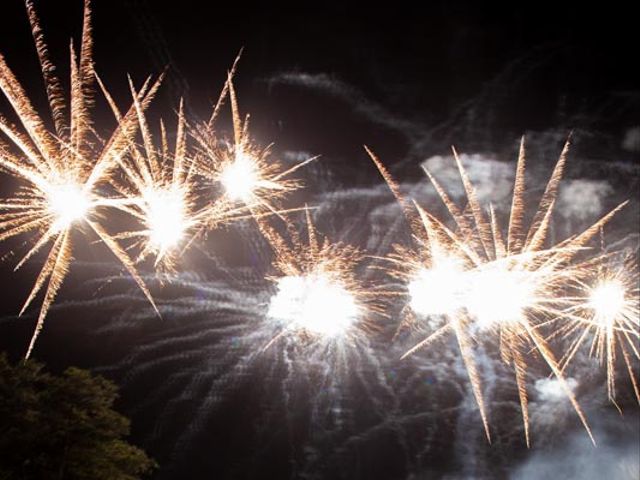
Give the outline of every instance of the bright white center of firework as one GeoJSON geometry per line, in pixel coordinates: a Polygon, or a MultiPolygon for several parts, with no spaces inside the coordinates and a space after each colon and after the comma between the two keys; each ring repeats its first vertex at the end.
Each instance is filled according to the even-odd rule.
{"type": "Polygon", "coordinates": [[[527,280],[527,273],[507,270],[500,268],[490,268],[476,273],[471,276],[469,287],[465,302],[468,312],[476,321],[480,328],[487,329],[497,325],[520,322],[527,307],[531,305],[534,293],[533,284],[527,280]]]}
{"type": "Polygon", "coordinates": [[[55,224],[58,229],[63,229],[68,227],[74,222],[84,218],[91,205],[88,197],[83,190],[82,186],[72,183],[66,183],[51,186],[47,193],[47,198],[48,208],[50,212],[55,218],[55,224]]]}
{"type": "Polygon", "coordinates": [[[624,308],[625,302],[625,290],[623,285],[619,281],[611,280],[602,283],[592,290],[589,299],[589,305],[593,310],[597,318],[604,323],[609,324],[615,319],[624,308]]]}
{"type": "Polygon", "coordinates": [[[337,336],[347,331],[359,317],[359,309],[352,294],[340,284],[333,281],[324,274],[313,274],[305,276],[287,276],[280,279],[277,284],[278,291],[272,298],[269,306],[268,315],[272,318],[276,319],[288,326],[304,330],[311,333],[328,337],[337,336]]]}
{"type": "Polygon", "coordinates": [[[236,154],[235,160],[227,165],[222,172],[220,179],[228,196],[233,200],[241,200],[246,201],[250,199],[258,182],[258,176],[254,159],[246,153],[240,152],[236,154]]]}
{"type": "Polygon", "coordinates": [[[410,298],[410,305],[413,311],[423,316],[436,315],[442,315],[452,313],[461,306],[461,299],[464,273],[458,261],[448,258],[439,260],[431,269],[421,268],[407,285],[410,298]]]}
{"type": "Polygon", "coordinates": [[[185,226],[184,204],[182,196],[177,192],[171,190],[155,189],[151,189],[144,192],[143,196],[147,207],[146,215],[147,227],[149,231],[149,238],[152,244],[160,250],[167,250],[177,245],[184,236],[185,226]]]}

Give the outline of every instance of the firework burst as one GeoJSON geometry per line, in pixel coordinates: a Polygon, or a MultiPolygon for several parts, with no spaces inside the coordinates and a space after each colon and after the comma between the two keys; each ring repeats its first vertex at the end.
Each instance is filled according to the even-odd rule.
{"type": "MultiPolygon", "coordinates": [[[[68,112],[60,84],[49,57],[37,16],[30,0],[26,2],[30,22],[46,88],[54,129],[48,130],[41,116],[36,112],[24,90],[0,54],[0,89],[14,110],[22,128],[0,117],[0,129],[11,142],[6,144],[0,140],[0,166],[20,181],[21,185],[17,193],[0,204],[0,240],[31,233],[35,239],[33,246],[19,262],[16,269],[41,250],[49,249],[45,262],[23,307],[22,314],[41,290],[45,291],[36,326],[26,356],[30,355],[47,313],[65,277],[71,263],[73,233],[77,230],[94,232],[122,263],[133,277],[153,305],[153,300],[128,255],[100,224],[100,208],[111,205],[114,201],[101,195],[100,186],[107,180],[117,161],[127,149],[127,138],[137,130],[136,111],[134,106],[123,116],[109,139],[103,142],[93,130],[90,112],[94,79],[90,14],[90,2],[85,0],[81,48],[78,56],[72,42],[70,53],[71,90],[68,112]]],[[[158,85],[147,82],[146,86],[138,95],[136,101],[140,109],[145,109],[153,97],[158,85]]]]}
{"type": "Polygon", "coordinates": [[[313,157],[286,168],[278,161],[272,158],[270,145],[263,149],[252,141],[249,130],[249,116],[242,120],[232,79],[238,59],[237,59],[229,74],[228,79],[208,122],[194,128],[192,134],[196,141],[199,150],[197,171],[209,182],[221,186],[225,199],[233,205],[244,205],[256,219],[273,214],[279,215],[284,212],[279,209],[279,203],[285,196],[301,187],[300,181],[290,177],[292,173],[317,158],[313,157]],[[230,102],[233,128],[233,141],[221,139],[215,132],[214,126],[227,96],[230,102]]]}
{"type": "Polygon", "coordinates": [[[526,442],[530,445],[528,403],[526,384],[527,359],[530,351],[538,352],[558,379],[589,435],[593,439],[588,423],[572,391],[565,382],[559,362],[539,331],[539,325],[552,318],[562,317],[573,300],[562,292],[566,284],[580,276],[585,269],[572,263],[572,259],[621,206],[609,213],[582,233],[552,247],[545,247],[554,204],[570,145],[566,144],[551,176],[529,229],[524,228],[525,157],[523,140],[520,146],[514,189],[506,237],[502,233],[493,207],[486,213],[479,202],[476,192],[455,150],[454,155],[468,202],[467,208],[460,209],[430,173],[426,172],[436,190],[455,222],[455,230],[451,229],[417,205],[415,210],[404,200],[399,188],[377,157],[367,150],[402,206],[413,232],[416,247],[395,246],[390,257],[389,274],[406,282],[410,298],[410,311],[403,324],[419,323],[425,319],[435,323],[435,331],[407,352],[406,356],[431,343],[451,330],[456,336],[488,439],[490,434],[480,374],[473,352],[473,341],[486,333],[498,341],[501,359],[514,369],[523,419],[526,442]]]}
{"type": "Polygon", "coordinates": [[[640,338],[640,295],[638,267],[633,257],[613,258],[607,256],[591,269],[586,279],[578,282],[577,304],[569,310],[569,321],[558,330],[558,334],[573,338],[571,346],[563,360],[564,367],[570,363],[580,346],[590,341],[590,354],[598,359],[606,368],[608,397],[615,404],[616,382],[616,364],[619,352],[621,353],[638,403],[640,403],[640,390],[632,365],[632,358],[640,359],[640,351],[637,345],[640,338]]]}
{"type": "MultiPolygon", "coordinates": [[[[125,185],[115,184],[122,200],[117,207],[129,213],[141,223],[142,229],[119,234],[118,238],[134,238],[140,251],[136,260],[141,261],[150,256],[155,256],[155,266],[167,270],[173,270],[176,261],[188,237],[198,225],[198,217],[195,213],[196,190],[197,186],[193,178],[193,165],[187,155],[185,119],[183,102],[180,103],[176,133],[175,149],[171,152],[164,123],[161,122],[161,148],[155,148],[150,129],[142,109],[136,98],[136,92],[131,85],[143,147],[139,148],[132,138],[128,156],[120,161],[120,167],[125,173],[125,185]]],[[[121,119],[120,114],[114,104],[110,101],[115,117],[121,119]]]]}
{"type": "MultiPolygon", "coordinates": [[[[134,87],[130,84],[140,134],[142,138],[141,147],[133,136],[128,138],[129,147],[126,156],[118,159],[118,165],[124,173],[124,182],[118,182],[112,178],[112,184],[119,194],[118,202],[114,202],[115,207],[133,216],[142,225],[140,229],[117,234],[118,239],[135,239],[134,247],[139,251],[136,261],[141,261],[150,256],[155,256],[154,264],[159,270],[173,271],[177,260],[184,247],[188,244],[188,240],[201,225],[201,218],[196,211],[197,184],[194,179],[193,163],[187,153],[187,139],[184,106],[182,100],[179,107],[174,150],[170,148],[164,123],[160,123],[160,147],[156,147],[144,111],[134,87]]],[[[121,122],[123,117],[114,102],[105,92],[116,119],[121,122]]]]}
{"type": "Polygon", "coordinates": [[[325,339],[348,339],[370,327],[369,317],[377,309],[373,302],[372,294],[362,287],[356,279],[355,270],[364,257],[356,247],[319,239],[307,208],[306,213],[307,241],[303,241],[295,232],[291,232],[291,240],[290,245],[272,229],[263,223],[261,227],[265,236],[273,248],[276,256],[274,266],[278,274],[271,277],[277,288],[276,294],[271,298],[267,315],[281,325],[281,333],[269,342],[267,347],[274,343],[280,336],[292,332],[304,339],[320,338],[325,339]]]}

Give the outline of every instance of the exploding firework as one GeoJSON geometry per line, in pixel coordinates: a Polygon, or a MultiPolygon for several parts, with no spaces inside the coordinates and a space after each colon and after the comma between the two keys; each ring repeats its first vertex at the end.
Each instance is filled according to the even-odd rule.
{"type": "MultiPolygon", "coordinates": [[[[135,260],[140,261],[154,255],[156,268],[165,271],[173,271],[181,253],[206,226],[210,227],[231,218],[238,212],[231,209],[228,202],[216,202],[203,208],[197,205],[199,185],[195,179],[193,162],[187,150],[187,127],[182,100],[178,113],[175,147],[170,150],[166,129],[161,121],[160,147],[155,147],[152,134],[136,92],[131,86],[142,145],[141,148],[135,138],[129,138],[129,148],[126,156],[119,159],[119,166],[125,174],[123,182],[111,181],[121,197],[114,203],[115,207],[133,216],[142,228],[117,234],[117,239],[135,239],[134,246],[140,252],[135,260]]],[[[116,119],[122,122],[122,117],[114,102],[107,96],[116,119]]]]}
{"type": "Polygon", "coordinates": [[[575,335],[572,345],[564,359],[564,366],[570,362],[581,345],[591,341],[590,354],[598,358],[601,363],[606,365],[607,383],[607,390],[609,398],[615,405],[616,375],[615,365],[620,351],[637,400],[640,404],[640,390],[632,366],[632,358],[640,359],[640,352],[637,345],[640,338],[640,289],[637,263],[630,257],[619,259],[606,258],[592,269],[592,274],[585,280],[579,280],[578,288],[577,304],[571,309],[568,323],[559,330],[566,336],[575,335]]]}
{"type": "Polygon", "coordinates": [[[366,329],[369,324],[369,317],[376,308],[372,301],[372,294],[361,287],[355,276],[355,269],[362,260],[363,254],[354,247],[318,238],[308,210],[306,210],[307,241],[302,241],[296,233],[291,233],[290,246],[272,229],[263,224],[261,229],[274,249],[276,257],[273,265],[279,274],[272,277],[277,290],[270,301],[267,316],[280,325],[281,333],[268,344],[270,345],[281,336],[291,332],[303,338],[341,339],[348,338],[366,329]]]}
{"type": "Polygon", "coordinates": [[[288,194],[300,188],[302,184],[290,175],[316,158],[313,157],[287,168],[271,157],[271,145],[262,148],[252,142],[249,131],[249,116],[242,120],[232,79],[236,64],[234,64],[224,88],[208,122],[193,129],[192,134],[198,144],[197,171],[209,182],[221,186],[225,197],[232,204],[243,205],[250,210],[256,219],[272,214],[280,215],[279,203],[288,194]],[[233,141],[225,140],[217,136],[214,130],[215,122],[227,95],[230,101],[233,127],[233,141]]]}
{"type": "MultiPolygon", "coordinates": [[[[167,269],[173,269],[177,257],[188,236],[197,225],[197,219],[194,214],[196,187],[193,177],[192,164],[187,156],[184,108],[181,101],[178,116],[175,150],[170,151],[166,131],[161,122],[161,148],[155,148],[149,126],[139,104],[136,100],[136,93],[131,86],[142,140],[142,149],[131,139],[128,155],[118,163],[125,173],[126,184],[122,185],[115,185],[123,199],[117,206],[134,216],[142,225],[143,229],[119,234],[118,238],[135,238],[140,247],[140,252],[136,260],[140,261],[151,255],[155,256],[155,266],[167,269]]],[[[115,105],[111,102],[112,110],[119,121],[121,117],[115,105]]]]}
{"type": "MultiPolygon", "coordinates": [[[[23,88],[0,54],[0,88],[13,108],[22,128],[0,117],[0,129],[10,141],[12,146],[0,142],[0,166],[23,184],[16,194],[0,204],[0,241],[23,234],[35,235],[35,243],[18,264],[16,270],[39,251],[49,247],[47,257],[21,312],[25,310],[44,287],[45,291],[36,326],[26,356],[30,355],[47,313],[65,277],[71,263],[73,234],[76,230],[93,231],[123,264],[152,303],[150,294],[127,254],[100,224],[101,208],[114,204],[112,200],[103,196],[100,189],[127,148],[127,140],[137,129],[136,109],[133,105],[123,116],[108,140],[103,141],[98,138],[93,129],[90,113],[93,97],[94,72],[92,58],[92,41],[90,15],[90,2],[85,0],[82,37],[79,57],[72,43],[70,54],[71,89],[68,113],[61,86],[49,57],[37,16],[31,1],[25,2],[46,88],[54,129],[48,130],[41,116],[36,112],[23,88]]],[[[146,86],[137,96],[136,103],[139,109],[145,109],[153,97],[159,83],[147,82],[146,86]]]]}
{"type": "MultiPolygon", "coordinates": [[[[349,347],[371,328],[370,316],[382,312],[375,299],[388,292],[363,287],[355,277],[364,255],[355,247],[320,239],[306,209],[307,240],[303,240],[288,224],[289,241],[273,231],[265,217],[275,215],[285,221],[282,200],[302,185],[291,175],[313,158],[288,167],[272,157],[271,146],[262,149],[250,138],[248,117],[242,120],[232,80],[234,65],[208,123],[194,126],[187,123],[182,102],[179,109],[174,146],[170,149],[167,131],[161,123],[159,142],[155,143],[145,113],[161,82],[148,79],[138,91],[131,82],[132,106],[122,113],[93,70],[89,0],[85,0],[84,22],[79,56],[71,46],[71,88],[68,106],[52,66],[33,5],[27,0],[26,5],[43,76],[53,125],[49,128],[0,54],[0,88],[15,112],[18,126],[0,116],[0,129],[9,141],[0,140],[0,167],[21,182],[17,193],[0,203],[0,241],[27,234],[33,236],[33,245],[15,267],[19,268],[40,251],[49,250],[21,314],[43,289],[45,293],[26,356],[30,355],[47,314],[70,267],[76,232],[95,235],[116,255],[153,305],[153,300],[135,266],[151,256],[158,271],[174,271],[182,253],[198,235],[236,218],[253,217],[275,252],[275,289],[265,313],[280,334],[251,338],[250,344],[267,342],[266,349],[285,334],[304,347],[311,341],[343,341],[349,347]],[[106,141],[96,134],[91,117],[94,83],[97,79],[118,124],[106,141]],[[117,209],[132,216],[137,225],[112,233],[104,226],[105,212],[117,209]],[[230,100],[233,134],[230,140],[218,136],[213,127],[226,98],[230,100]],[[222,191],[220,198],[206,199],[199,193],[214,186],[222,191]],[[131,258],[121,244],[128,243],[135,255],[131,258]],[[191,136],[197,148],[189,150],[191,136]]],[[[615,213],[615,209],[579,235],[549,247],[548,230],[568,150],[565,146],[528,229],[524,229],[525,203],[525,155],[521,143],[508,226],[504,233],[493,208],[485,212],[460,160],[453,151],[469,205],[460,209],[431,175],[426,173],[455,222],[453,230],[420,206],[408,204],[381,162],[369,152],[404,210],[416,243],[411,247],[395,245],[386,270],[405,284],[409,299],[402,326],[427,328],[433,331],[404,355],[409,355],[451,332],[455,335],[488,440],[490,433],[481,377],[473,347],[474,341],[488,339],[497,343],[502,361],[514,369],[527,446],[530,442],[526,376],[531,354],[539,354],[562,385],[592,441],[589,425],[562,373],[582,344],[591,340],[591,353],[606,365],[608,395],[615,402],[615,365],[621,353],[639,403],[640,393],[631,363],[640,357],[637,341],[640,337],[637,267],[626,264],[622,267],[602,267],[602,258],[576,264],[578,253],[615,213]],[[576,335],[559,362],[540,331],[553,324],[553,336],[576,335]]],[[[321,348],[322,359],[333,358],[321,348]]]]}
{"type": "Polygon", "coordinates": [[[488,218],[479,201],[475,190],[455,150],[454,155],[468,201],[467,210],[460,209],[430,173],[426,172],[436,190],[455,222],[456,229],[452,231],[440,221],[418,206],[413,211],[402,196],[398,186],[373,153],[369,153],[400,202],[412,229],[416,247],[396,246],[389,258],[391,275],[406,282],[410,298],[410,312],[404,323],[432,322],[436,328],[434,332],[407,352],[405,356],[431,343],[450,330],[455,334],[480,412],[487,437],[490,441],[489,427],[480,375],[472,348],[473,339],[487,334],[498,340],[501,359],[514,369],[524,424],[526,443],[530,444],[526,374],[528,353],[533,350],[541,356],[559,380],[589,435],[593,439],[586,419],[571,389],[567,386],[559,363],[539,330],[539,324],[563,316],[572,299],[564,293],[566,285],[584,273],[584,267],[571,264],[574,257],[620,207],[609,213],[582,233],[552,247],[545,248],[553,207],[568,153],[568,141],[551,176],[529,229],[524,228],[525,155],[523,141],[520,146],[514,189],[506,238],[502,234],[494,209],[490,208],[488,218]]]}

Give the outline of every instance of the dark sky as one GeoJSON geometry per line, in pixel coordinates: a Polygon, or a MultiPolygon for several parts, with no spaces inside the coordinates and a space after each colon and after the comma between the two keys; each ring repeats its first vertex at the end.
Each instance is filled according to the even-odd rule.
{"type": "MultiPolygon", "coordinates": [[[[354,90],[348,97],[360,96],[379,105],[394,118],[416,122],[426,131],[442,126],[431,138],[440,149],[440,142],[494,149],[504,139],[554,127],[569,129],[587,128],[619,135],[631,124],[638,122],[640,80],[635,65],[637,39],[632,16],[621,3],[593,6],[583,3],[512,2],[504,5],[486,5],[475,2],[426,2],[418,6],[393,5],[374,7],[325,5],[278,8],[267,3],[258,6],[226,2],[180,1],[113,0],[95,2],[96,69],[116,96],[126,101],[125,74],[130,73],[137,81],[168,66],[170,74],[163,90],[165,103],[157,105],[163,114],[184,94],[192,115],[206,115],[238,50],[245,48],[237,79],[242,105],[252,113],[258,132],[283,146],[320,152],[326,155],[351,153],[383,136],[378,147],[398,158],[408,151],[408,145],[390,132],[374,128],[366,119],[356,118],[344,99],[309,94],[304,88],[283,88],[275,79],[288,73],[323,74],[354,90]],[[474,123],[468,138],[443,126],[448,121],[459,124],[461,120],[474,123]]],[[[21,0],[6,0],[0,20],[0,42],[4,55],[34,91],[37,87],[37,67],[21,0]]],[[[36,2],[55,60],[66,77],[68,37],[79,34],[81,8],[80,1],[36,2]]]]}
{"type": "MultiPolygon", "coordinates": [[[[95,68],[122,106],[129,100],[125,74],[130,73],[137,84],[168,67],[168,76],[150,115],[170,117],[182,95],[192,118],[207,117],[237,53],[244,48],[236,79],[241,108],[252,115],[253,134],[263,143],[275,141],[277,151],[302,151],[322,155],[332,187],[371,185],[381,181],[362,150],[362,144],[372,145],[400,178],[416,174],[414,162],[436,154],[446,154],[452,143],[469,152],[496,152],[511,160],[516,139],[524,133],[538,139],[553,131],[555,142],[574,130],[577,155],[602,163],[614,158],[636,162],[638,154],[619,147],[628,129],[640,125],[640,78],[637,67],[638,51],[637,17],[628,4],[612,2],[511,2],[505,6],[456,1],[421,2],[420,7],[392,1],[378,7],[317,4],[284,8],[267,1],[255,6],[242,2],[131,0],[94,0],[95,68]]],[[[226,399],[210,430],[179,467],[195,478],[261,478],[285,478],[295,475],[296,465],[289,461],[291,442],[316,434],[306,420],[298,419],[292,432],[276,432],[271,445],[253,445],[246,439],[261,408],[259,386],[243,386],[226,399]],[[248,451],[273,456],[244,469],[248,451]]],[[[123,329],[125,337],[110,335],[92,337],[86,332],[94,326],[99,329],[122,312],[119,304],[100,311],[77,309],[68,317],[52,312],[50,321],[60,322],[45,329],[36,356],[58,369],[70,364],[99,368],[117,382],[129,379],[126,362],[110,370],[109,364],[127,356],[142,337],[150,341],[173,334],[171,321],[159,327],[149,322],[123,329]]],[[[183,410],[154,405],[145,411],[145,389],[161,386],[168,371],[160,369],[123,393],[123,409],[134,417],[134,440],[142,442],[163,465],[172,463],[173,429],[180,430],[183,410]],[[154,422],[161,414],[169,424],[161,430],[154,422]]],[[[21,0],[3,0],[0,12],[0,50],[40,109],[45,99],[26,14],[21,0]]],[[[68,38],[79,38],[82,10],[80,0],[35,1],[53,58],[63,78],[68,76],[68,38]]],[[[404,454],[388,450],[383,440],[372,449],[358,451],[344,461],[363,463],[343,472],[359,472],[361,478],[412,478],[402,465],[404,454]]],[[[36,266],[18,275],[11,272],[15,257],[0,264],[0,314],[15,315],[32,282],[36,266]]],[[[29,319],[19,324],[14,320],[0,324],[0,347],[18,356],[30,332],[29,319]]],[[[431,455],[434,479],[453,464],[449,445],[439,445],[431,455]]],[[[97,274],[89,268],[69,279],[82,292],[82,282],[97,274]]],[[[509,457],[512,451],[480,447],[488,459],[509,457]]],[[[108,124],[108,109],[98,100],[97,118],[108,124]]],[[[0,99],[0,113],[9,115],[10,108],[0,99]]],[[[126,307],[133,319],[140,302],[126,307]]],[[[207,326],[206,319],[196,317],[193,324],[207,326]]],[[[323,448],[332,450],[330,436],[323,448]]],[[[167,474],[158,478],[187,478],[167,474]]],[[[105,260],[90,255],[83,260],[105,260]]],[[[184,406],[194,399],[181,399],[184,406]]]]}

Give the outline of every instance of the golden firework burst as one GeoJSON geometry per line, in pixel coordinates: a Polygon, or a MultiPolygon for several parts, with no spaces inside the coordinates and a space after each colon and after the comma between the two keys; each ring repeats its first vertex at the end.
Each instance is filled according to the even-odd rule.
{"type": "Polygon", "coordinates": [[[312,222],[308,208],[306,214],[307,241],[290,229],[290,242],[286,241],[264,222],[260,225],[275,253],[274,267],[277,273],[269,278],[275,283],[277,291],[270,301],[267,315],[281,325],[281,333],[269,342],[266,348],[283,335],[292,332],[303,338],[342,339],[351,339],[371,327],[371,314],[379,310],[375,302],[375,293],[361,286],[356,277],[356,269],[363,259],[363,254],[355,247],[340,243],[333,243],[319,237],[312,222]]]}
{"type": "Polygon", "coordinates": [[[415,239],[415,247],[395,246],[389,258],[391,275],[405,281],[410,298],[410,313],[403,324],[417,322],[421,318],[439,317],[443,324],[430,335],[407,352],[406,356],[431,343],[451,330],[455,334],[481,416],[487,437],[490,442],[489,425],[479,370],[473,353],[473,341],[485,333],[498,340],[501,359],[514,369],[524,424],[526,443],[530,445],[528,403],[526,384],[527,358],[532,349],[541,356],[560,382],[592,441],[593,437],[584,414],[573,393],[566,383],[559,363],[539,329],[539,325],[564,315],[572,300],[563,290],[564,286],[584,272],[581,266],[571,264],[574,257],[622,205],[602,218],[582,233],[551,247],[545,247],[553,208],[565,165],[569,146],[567,142],[554,169],[529,228],[525,229],[523,219],[525,211],[525,152],[523,139],[520,148],[508,226],[504,237],[493,207],[486,213],[479,202],[477,194],[457,153],[453,151],[468,203],[466,210],[458,207],[432,175],[426,172],[455,223],[453,230],[416,204],[415,210],[405,201],[398,186],[380,161],[371,151],[367,150],[405,211],[415,239]]]}
{"type": "MultiPolygon", "coordinates": [[[[82,37],[79,57],[72,43],[70,50],[70,100],[67,108],[59,81],[49,58],[39,21],[31,1],[27,0],[26,6],[46,88],[54,130],[48,130],[43,119],[34,108],[25,91],[0,54],[0,89],[12,107],[21,126],[14,125],[4,118],[0,118],[0,129],[9,140],[9,145],[0,140],[0,166],[20,181],[21,185],[17,193],[0,204],[0,241],[23,234],[33,234],[35,243],[18,264],[17,269],[39,251],[49,247],[45,262],[25,303],[21,313],[28,307],[42,288],[45,292],[36,326],[26,356],[30,355],[47,313],[68,271],[72,258],[72,241],[75,230],[93,231],[116,256],[131,274],[152,304],[151,295],[127,254],[100,224],[100,208],[114,204],[113,200],[102,196],[100,188],[128,147],[127,139],[137,130],[136,107],[132,106],[121,118],[112,134],[106,141],[102,141],[94,131],[90,113],[93,97],[94,72],[92,57],[91,13],[89,0],[85,0],[82,37]]],[[[156,92],[159,82],[152,84],[148,81],[136,99],[137,108],[144,110],[156,92]]]]}
{"type": "Polygon", "coordinates": [[[563,359],[563,367],[569,364],[581,346],[590,341],[590,353],[606,366],[607,388],[608,397],[615,405],[616,391],[616,362],[620,352],[637,400],[640,405],[640,390],[632,365],[632,358],[640,359],[640,351],[638,344],[640,337],[640,280],[637,264],[633,256],[616,254],[604,256],[591,264],[587,276],[578,280],[576,302],[567,312],[568,321],[557,330],[557,334],[572,338],[571,345],[563,359]]]}
{"type": "Polygon", "coordinates": [[[271,151],[272,145],[263,148],[253,142],[249,130],[249,115],[242,119],[232,79],[239,56],[228,75],[228,79],[208,122],[196,126],[192,132],[198,147],[197,170],[209,183],[221,186],[226,200],[235,205],[244,205],[257,219],[273,214],[280,216],[284,211],[280,209],[280,201],[289,194],[303,186],[299,180],[291,177],[293,173],[318,157],[311,157],[288,168],[274,158],[271,151]],[[233,130],[233,139],[229,140],[216,135],[214,127],[226,97],[230,100],[233,130]]]}

